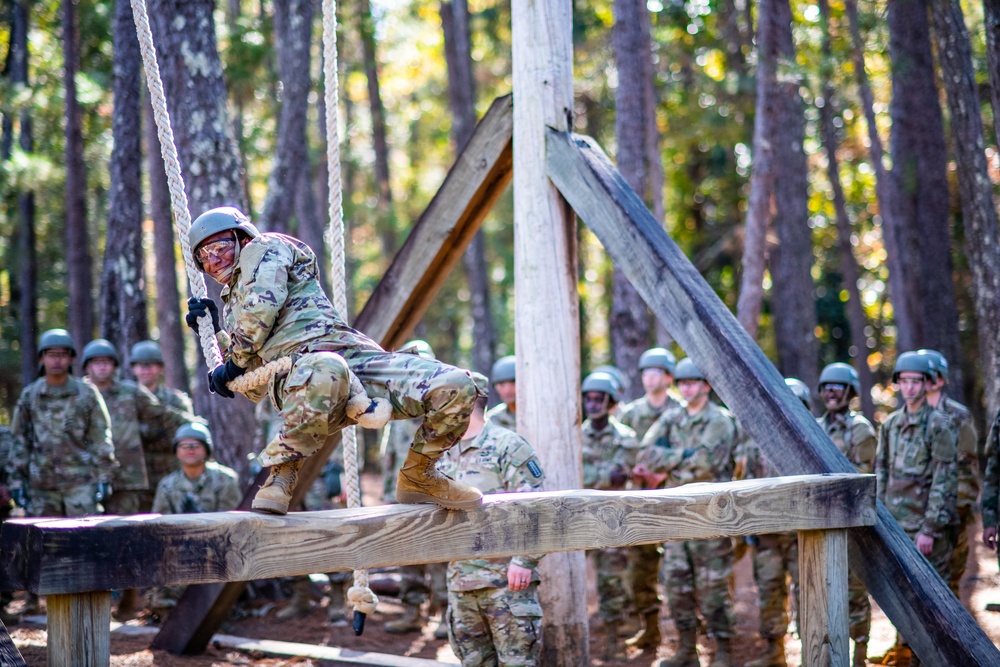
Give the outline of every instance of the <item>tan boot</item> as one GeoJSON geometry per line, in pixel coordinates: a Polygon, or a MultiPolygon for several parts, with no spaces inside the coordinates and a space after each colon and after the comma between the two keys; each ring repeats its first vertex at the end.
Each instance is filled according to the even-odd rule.
{"type": "Polygon", "coordinates": [[[659,626],[659,611],[657,610],[644,614],[644,627],[636,634],[626,641],[626,645],[640,649],[654,649],[659,646],[662,638],[659,626]]]}
{"type": "Polygon", "coordinates": [[[404,634],[418,632],[422,630],[424,623],[424,619],[422,614],[420,605],[404,603],[404,613],[399,619],[386,623],[384,626],[385,631],[392,634],[404,634]]]}
{"type": "Polygon", "coordinates": [[[482,503],[482,493],[473,487],[456,481],[436,470],[437,458],[416,452],[411,448],[397,479],[396,498],[399,503],[411,504],[434,503],[448,510],[462,510],[473,509],[482,503]]]}
{"type": "Polygon", "coordinates": [[[277,620],[282,622],[296,619],[308,615],[312,609],[310,582],[307,576],[294,581],[292,585],[292,596],[287,605],[281,610],[276,615],[277,620]]]}
{"type": "Polygon", "coordinates": [[[866,667],[867,663],[867,641],[855,641],[855,648],[853,658],[852,667],[866,667]]]}
{"type": "Polygon", "coordinates": [[[270,513],[282,515],[287,514],[288,509],[297,480],[298,472],[302,465],[304,459],[296,459],[285,463],[272,466],[270,475],[264,485],[258,490],[252,503],[252,509],[270,513]]]}
{"type": "Polygon", "coordinates": [[[331,582],[330,587],[329,602],[327,608],[327,619],[329,623],[336,624],[345,623],[347,619],[345,611],[346,604],[345,591],[345,585],[342,583],[331,582]]]}
{"type": "Polygon", "coordinates": [[[717,646],[715,655],[709,667],[732,667],[731,640],[728,638],[719,638],[716,640],[717,646]]]}
{"type": "Polygon", "coordinates": [[[768,637],[766,640],[767,644],[763,655],[755,660],[746,663],[745,667],[787,667],[783,637],[776,638],[768,637]]]}
{"type": "Polygon", "coordinates": [[[112,616],[117,622],[125,622],[133,619],[137,617],[141,607],[139,603],[136,589],[128,589],[123,591],[117,606],[112,616]]]}
{"type": "Polygon", "coordinates": [[[697,650],[697,629],[680,630],[680,641],[676,652],[669,658],[660,661],[658,667],[700,667],[697,650]]]}

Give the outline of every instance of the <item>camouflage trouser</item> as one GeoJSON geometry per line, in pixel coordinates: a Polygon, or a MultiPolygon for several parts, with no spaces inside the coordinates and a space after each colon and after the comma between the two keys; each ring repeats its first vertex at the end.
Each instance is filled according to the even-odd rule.
{"type": "Polygon", "coordinates": [[[537,583],[516,593],[506,588],[489,588],[472,591],[449,591],[449,638],[452,649],[465,667],[477,666],[533,667],[539,664],[542,617],[542,609],[537,597],[537,583]]]}
{"type": "Polygon", "coordinates": [[[627,548],[610,548],[609,549],[593,550],[588,552],[593,556],[596,575],[596,582],[599,607],[599,616],[604,624],[621,622],[625,616],[625,611],[628,604],[628,595],[625,586],[625,579],[627,567],[627,548]]]}
{"type": "Polygon", "coordinates": [[[311,352],[297,357],[287,375],[274,380],[271,390],[272,399],[283,421],[280,431],[265,448],[259,460],[261,464],[267,466],[310,456],[322,446],[328,438],[350,423],[345,411],[349,389],[348,366],[364,385],[369,396],[386,399],[392,404],[392,419],[425,418],[417,431],[411,449],[431,456],[446,450],[459,441],[466,430],[475,398],[484,390],[477,387],[469,371],[411,354],[346,349],[343,356],[330,352],[311,352]]]}
{"type": "Polygon", "coordinates": [[[78,517],[95,514],[99,511],[95,496],[97,488],[96,484],[84,484],[57,490],[49,490],[29,489],[29,496],[30,500],[27,515],[32,516],[49,516],[78,517]]]}
{"type": "Polygon", "coordinates": [[[149,512],[151,509],[151,498],[146,490],[124,490],[120,491],[114,490],[110,497],[102,501],[105,514],[124,516],[149,512]],[[147,506],[146,502],[147,498],[150,502],[147,506]]]}
{"type": "Polygon", "coordinates": [[[692,630],[698,627],[698,609],[705,621],[709,635],[718,638],[732,638],[735,625],[730,589],[730,582],[733,576],[732,563],[732,546],[730,538],[716,538],[705,540],[666,543],[661,575],[667,594],[668,606],[677,630],[692,630]]]}
{"type": "Polygon", "coordinates": [[[975,517],[971,507],[963,507],[958,510],[959,522],[954,528],[953,552],[951,557],[949,586],[956,597],[960,597],[960,584],[966,568],[969,553],[968,528],[975,523],[975,517]]]}
{"type": "Polygon", "coordinates": [[[447,580],[446,581],[447,563],[428,564],[403,566],[398,569],[401,575],[400,590],[400,598],[405,604],[420,605],[430,598],[432,609],[441,610],[446,608],[448,599],[447,580]]]}
{"type": "Polygon", "coordinates": [[[788,592],[789,584],[793,587],[797,611],[799,609],[798,588],[799,579],[797,534],[792,533],[758,535],[753,557],[754,579],[758,588],[758,599],[760,618],[760,635],[766,638],[782,638],[787,633],[789,621],[788,606],[789,599],[788,592]]]}
{"type": "Polygon", "coordinates": [[[662,558],[662,550],[659,544],[647,544],[633,547],[628,550],[629,570],[634,607],[638,614],[642,615],[659,610],[662,602],[657,589],[658,575],[662,558]]]}

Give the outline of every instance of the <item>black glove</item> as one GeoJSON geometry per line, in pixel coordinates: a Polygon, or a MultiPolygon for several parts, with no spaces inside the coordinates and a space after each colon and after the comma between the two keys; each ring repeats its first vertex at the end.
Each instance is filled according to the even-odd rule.
{"type": "Polygon", "coordinates": [[[100,503],[112,494],[112,489],[110,483],[106,482],[99,482],[94,496],[95,502],[100,503]]]}
{"type": "Polygon", "coordinates": [[[628,471],[620,467],[616,467],[609,473],[609,481],[612,486],[618,488],[624,487],[629,478],[628,471]]]}
{"type": "Polygon", "coordinates": [[[323,478],[326,488],[327,497],[332,498],[340,496],[342,492],[341,474],[344,469],[338,464],[331,461],[324,469],[322,473],[323,478]]]}
{"type": "Polygon", "coordinates": [[[235,394],[227,387],[228,382],[241,376],[246,372],[245,368],[240,367],[231,360],[223,364],[218,366],[208,373],[209,384],[209,388],[211,392],[227,398],[234,398],[235,394]]]}
{"type": "Polygon", "coordinates": [[[198,332],[198,318],[210,313],[211,315],[214,332],[218,333],[221,329],[219,317],[219,311],[215,302],[210,298],[199,298],[191,297],[188,301],[188,312],[185,318],[187,325],[195,331],[198,332]]]}

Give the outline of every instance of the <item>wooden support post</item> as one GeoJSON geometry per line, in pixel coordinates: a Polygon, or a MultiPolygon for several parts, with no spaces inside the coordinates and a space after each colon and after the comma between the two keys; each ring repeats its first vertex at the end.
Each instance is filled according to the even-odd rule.
{"type": "Polygon", "coordinates": [[[2,621],[0,621],[0,664],[4,667],[26,667],[26,663],[14,643],[2,621]]]}
{"type": "Polygon", "coordinates": [[[111,595],[109,590],[67,595],[50,595],[46,597],[48,628],[47,655],[49,667],[106,667],[110,662],[110,611],[111,595]]]}
{"type": "Polygon", "coordinates": [[[849,664],[848,598],[847,593],[848,580],[847,529],[823,531],[803,531],[798,533],[800,596],[800,613],[803,667],[837,667],[849,664]]]}

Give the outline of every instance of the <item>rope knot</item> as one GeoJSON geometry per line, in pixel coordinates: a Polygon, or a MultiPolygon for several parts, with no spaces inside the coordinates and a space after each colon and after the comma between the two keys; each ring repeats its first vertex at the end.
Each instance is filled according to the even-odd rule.
{"type": "Polygon", "coordinates": [[[366,586],[358,586],[356,585],[349,588],[347,595],[350,602],[356,611],[369,615],[373,614],[377,609],[378,599],[371,589],[366,586]]]}

